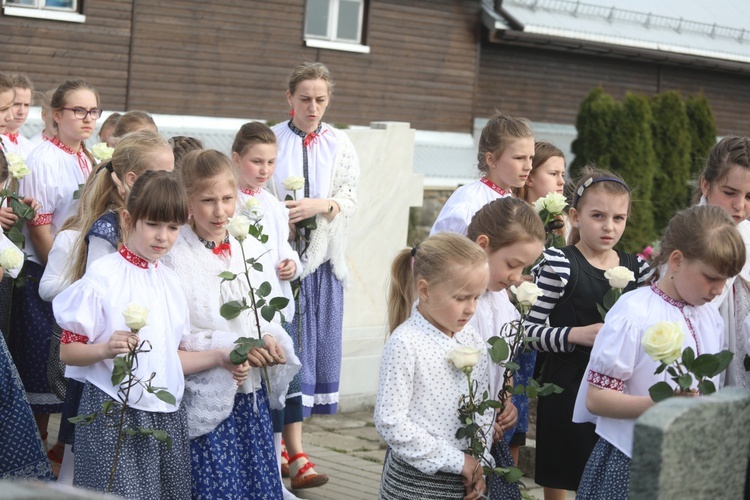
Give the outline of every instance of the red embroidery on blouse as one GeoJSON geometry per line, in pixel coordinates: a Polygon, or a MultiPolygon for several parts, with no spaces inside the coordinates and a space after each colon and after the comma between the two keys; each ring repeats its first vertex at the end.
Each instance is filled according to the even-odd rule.
{"type": "Polygon", "coordinates": [[[319,134],[315,132],[311,132],[306,135],[303,140],[303,146],[306,148],[310,146],[312,144],[317,142],[319,136],[321,136],[327,132],[327,129],[325,130],[319,134]]]}
{"type": "Polygon", "coordinates": [[[614,390],[618,392],[624,392],[624,385],[622,380],[590,370],[588,371],[587,382],[599,388],[614,390]]]}
{"type": "Polygon", "coordinates": [[[4,135],[9,139],[11,143],[18,145],[18,138],[19,134],[17,133],[11,133],[7,132],[2,135],[4,135]]]}
{"type": "Polygon", "coordinates": [[[53,215],[52,213],[46,213],[42,214],[38,214],[37,220],[29,220],[28,223],[29,226],[37,226],[48,225],[52,223],[52,219],[53,215]]]}
{"type": "Polygon", "coordinates": [[[244,194],[251,196],[255,196],[259,194],[261,192],[262,188],[261,188],[256,191],[250,190],[252,189],[243,188],[239,188],[240,191],[244,194]]]}
{"type": "Polygon", "coordinates": [[[71,155],[76,155],[79,167],[82,173],[83,179],[87,179],[87,178],[90,173],[90,166],[85,155],[83,151],[82,145],[77,152],[72,150],[72,149],[64,144],[55,136],[50,138],[50,142],[65,152],[71,155]]]}
{"type": "MultiPolygon", "coordinates": [[[[119,250],[120,255],[121,255],[130,263],[140,268],[144,269],[148,269],[149,265],[149,262],[136,254],[129,250],[124,243],[119,250]]],[[[155,266],[159,264],[156,262],[155,266]]]]}
{"type": "Polygon", "coordinates": [[[78,334],[64,329],[63,328],[60,340],[61,344],[80,343],[87,344],[89,340],[87,336],[78,334]]]}
{"type": "Polygon", "coordinates": [[[227,256],[231,256],[231,245],[227,242],[218,245],[213,248],[212,252],[216,255],[223,257],[227,256]]]}
{"type": "Polygon", "coordinates": [[[696,333],[688,316],[685,312],[685,308],[688,304],[685,302],[674,299],[661,290],[656,283],[651,283],[651,290],[658,296],[671,305],[679,309],[695,343],[696,349],[696,356],[701,355],[701,350],[696,333]]]}
{"type": "Polygon", "coordinates": [[[486,177],[480,177],[480,181],[485,185],[502,196],[507,196],[510,192],[502,188],[486,177]]]}

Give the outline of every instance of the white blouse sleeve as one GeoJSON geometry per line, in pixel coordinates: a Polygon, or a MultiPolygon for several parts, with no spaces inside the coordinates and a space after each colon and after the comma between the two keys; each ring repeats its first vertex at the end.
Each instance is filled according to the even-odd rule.
{"type": "Polygon", "coordinates": [[[59,180],[47,178],[57,170],[53,165],[48,164],[38,155],[32,154],[27,160],[27,165],[31,172],[20,180],[18,190],[21,195],[33,198],[39,203],[40,207],[38,211],[39,217],[34,225],[39,225],[50,224],[52,214],[54,214],[62,196],[59,187],[59,180]]]}
{"type": "Polygon", "coordinates": [[[89,237],[87,257],[87,268],[90,268],[93,262],[104,256],[114,253],[117,251],[109,242],[101,238],[91,235],[89,237]]]}
{"type": "Polygon", "coordinates": [[[104,332],[105,320],[102,316],[104,309],[101,296],[85,276],[55,297],[52,304],[55,320],[62,329],[88,338],[90,343],[94,343],[110,336],[112,332],[104,332]]]}
{"type": "Polygon", "coordinates": [[[629,318],[622,314],[614,314],[610,311],[606,322],[597,335],[592,351],[586,375],[588,384],[604,389],[610,389],[620,392],[624,392],[624,384],[633,374],[640,350],[640,330],[629,318]]]}
{"type": "Polygon", "coordinates": [[[71,255],[78,232],[74,230],[62,230],[56,237],[49,253],[47,265],[45,266],[44,273],[39,284],[39,294],[42,299],[46,301],[51,302],[59,293],[70,285],[68,277],[69,267],[71,261],[71,255]]]}
{"type": "Polygon", "coordinates": [[[446,440],[432,435],[409,418],[409,410],[414,389],[414,371],[416,363],[416,354],[408,342],[392,336],[385,346],[381,363],[379,387],[374,416],[374,423],[379,433],[392,449],[396,453],[410,464],[426,474],[434,475],[438,471],[460,474],[464,461],[464,453],[454,447],[446,440]]]}
{"type": "Polygon", "coordinates": [[[444,207],[440,213],[431,230],[430,235],[437,234],[443,232],[449,232],[461,235],[466,236],[468,232],[468,227],[476,211],[474,207],[464,203],[456,203],[444,207]]]}

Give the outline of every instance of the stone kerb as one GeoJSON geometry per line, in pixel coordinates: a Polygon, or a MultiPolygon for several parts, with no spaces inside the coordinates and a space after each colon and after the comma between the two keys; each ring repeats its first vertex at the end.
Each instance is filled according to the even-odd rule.
{"type": "Polygon", "coordinates": [[[688,499],[743,498],[750,445],[750,391],[730,386],[711,396],[692,398],[673,398],[654,406],[641,416],[636,423],[634,439],[633,458],[630,475],[630,498],[645,499],[688,499]]]}

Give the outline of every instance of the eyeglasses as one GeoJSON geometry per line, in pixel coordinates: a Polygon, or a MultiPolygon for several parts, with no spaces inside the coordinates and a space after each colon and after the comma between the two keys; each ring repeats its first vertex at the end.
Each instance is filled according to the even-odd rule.
{"type": "Polygon", "coordinates": [[[90,115],[92,119],[96,120],[101,117],[102,113],[102,109],[97,108],[93,108],[87,111],[84,107],[79,107],[71,108],[64,107],[61,109],[73,111],[74,117],[81,120],[85,119],[87,115],[90,115]]]}

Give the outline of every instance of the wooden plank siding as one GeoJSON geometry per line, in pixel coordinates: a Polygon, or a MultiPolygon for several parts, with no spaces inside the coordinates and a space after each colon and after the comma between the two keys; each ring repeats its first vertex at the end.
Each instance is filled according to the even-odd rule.
{"type": "Polygon", "coordinates": [[[622,59],[577,52],[568,52],[485,42],[482,44],[477,97],[474,108],[475,117],[489,117],[495,109],[535,121],[568,124],[574,124],[580,103],[593,87],[600,86],[617,99],[622,99],[626,92],[631,92],[652,95],[662,90],[680,90],[684,95],[702,90],[711,103],[717,122],[719,134],[750,135],[750,122],[746,118],[750,113],[750,76],[650,62],[638,59],[622,59]]]}
{"type": "Polygon", "coordinates": [[[28,74],[34,83],[37,90],[44,91],[53,88],[66,79],[84,78],[96,87],[100,95],[102,107],[106,109],[124,109],[128,71],[128,61],[131,27],[131,0],[95,0],[85,4],[86,23],[82,24],[8,16],[0,16],[0,43],[2,47],[2,62],[0,70],[6,73],[21,72],[28,74]]]}
{"type": "Polygon", "coordinates": [[[293,66],[303,60],[317,60],[329,65],[336,82],[335,95],[325,119],[333,123],[364,124],[378,120],[410,121],[414,127],[435,130],[471,130],[476,69],[478,64],[478,22],[479,2],[450,0],[402,2],[380,0],[369,2],[366,44],[372,49],[370,55],[305,47],[303,38],[304,0],[266,2],[228,1],[207,3],[182,0],[151,2],[136,0],[129,106],[154,112],[219,116],[264,118],[277,121],[286,118],[289,109],[284,94],[286,79],[293,66]]]}

